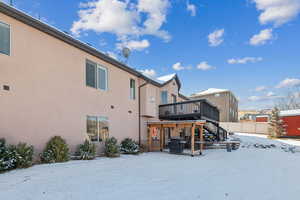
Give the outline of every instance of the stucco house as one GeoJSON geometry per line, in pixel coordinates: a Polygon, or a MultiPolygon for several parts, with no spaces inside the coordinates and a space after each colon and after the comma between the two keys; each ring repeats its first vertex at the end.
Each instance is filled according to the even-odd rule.
{"type": "Polygon", "coordinates": [[[220,134],[218,125],[219,119],[219,109],[203,99],[191,100],[179,92],[182,84],[177,74],[171,74],[157,78],[150,78],[79,40],[12,7],[0,2],[0,138],[6,138],[8,143],[15,144],[19,142],[24,142],[34,145],[37,154],[41,152],[48,140],[55,135],[62,136],[68,143],[72,151],[86,139],[95,143],[99,152],[103,151],[105,138],[114,137],[120,141],[128,137],[146,145],[150,134],[147,125],[151,122],[166,120],[204,120],[211,123],[217,127],[216,134],[220,134]]]}
{"type": "Polygon", "coordinates": [[[159,105],[185,101],[189,99],[180,93],[181,83],[177,75],[173,74],[155,79],[150,79],[138,71],[123,64],[107,55],[59,30],[40,21],[12,7],[0,2],[0,138],[4,137],[11,143],[26,142],[35,146],[36,151],[40,152],[44,147],[46,143],[52,136],[59,135],[66,139],[72,150],[86,138],[96,143],[100,150],[103,146],[103,141],[108,137],[115,137],[120,141],[128,136],[142,144],[147,141],[147,130],[146,121],[159,120],[159,105]]]}

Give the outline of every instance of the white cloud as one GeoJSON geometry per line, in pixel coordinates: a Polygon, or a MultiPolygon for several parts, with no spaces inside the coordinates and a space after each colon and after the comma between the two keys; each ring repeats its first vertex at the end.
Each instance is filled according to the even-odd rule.
{"type": "Polygon", "coordinates": [[[199,69],[205,71],[209,70],[216,69],[215,67],[210,65],[205,61],[203,62],[202,62],[197,65],[197,69],[199,69]]]}
{"type": "Polygon", "coordinates": [[[286,79],[280,82],[276,87],[277,88],[285,88],[296,87],[300,86],[300,79],[292,78],[286,78],[286,79]]]}
{"type": "Polygon", "coordinates": [[[144,74],[144,75],[149,77],[152,78],[156,76],[156,71],[153,69],[146,69],[142,70],[139,70],[140,72],[144,74]]]}
{"type": "Polygon", "coordinates": [[[188,69],[192,69],[192,66],[184,66],[180,63],[182,62],[178,62],[176,63],[171,67],[175,70],[178,71],[188,69]]]}
{"type": "Polygon", "coordinates": [[[210,46],[214,47],[218,46],[223,43],[224,40],[223,37],[225,30],[223,29],[218,29],[220,30],[216,30],[208,35],[208,41],[210,46]]]}
{"type": "Polygon", "coordinates": [[[138,12],[134,9],[129,9],[129,3],[117,0],[96,0],[98,1],[93,1],[86,3],[81,3],[80,8],[82,9],[78,11],[79,20],[74,22],[71,30],[73,34],[79,35],[83,31],[90,30],[94,31],[98,33],[107,32],[113,33],[120,36],[122,35],[137,34],[139,33],[138,20],[139,22],[139,16],[138,12]]]}
{"type": "Polygon", "coordinates": [[[74,22],[71,30],[73,34],[79,36],[84,31],[94,31],[98,33],[108,32],[117,35],[118,40],[125,41],[133,37],[137,38],[143,35],[153,35],[162,38],[166,41],[170,40],[170,36],[167,31],[161,29],[161,27],[166,21],[167,10],[169,6],[169,0],[139,0],[136,4],[132,3],[128,0],[124,1],[118,0],[97,0],[95,1],[91,1],[87,3],[82,3],[78,12],[79,20],[74,22]]]}
{"type": "Polygon", "coordinates": [[[251,96],[247,99],[250,101],[257,101],[261,99],[261,97],[257,96],[251,96]]]}
{"type": "Polygon", "coordinates": [[[266,86],[258,86],[260,87],[256,87],[255,90],[257,92],[265,91],[267,88],[266,86]]]}
{"type": "Polygon", "coordinates": [[[259,57],[245,57],[243,58],[235,58],[237,59],[233,58],[228,60],[227,62],[230,64],[240,64],[255,63],[263,60],[263,58],[259,57]]]}
{"type": "Polygon", "coordinates": [[[288,22],[293,19],[299,14],[300,10],[300,1],[298,0],[251,0],[256,4],[256,8],[262,12],[259,17],[259,20],[261,24],[275,23],[274,24],[275,26],[279,26],[283,24],[288,22]]]}
{"type": "Polygon", "coordinates": [[[189,13],[190,11],[190,15],[192,16],[196,16],[197,10],[196,6],[193,4],[189,4],[191,3],[187,2],[187,7],[186,8],[189,13]]]}
{"type": "Polygon", "coordinates": [[[173,69],[177,71],[184,70],[185,68],[186,67],[182,66],[180,62],[175,63],[172,67],[173,69]]]}
{"type": "Polygon", "coordinates": [[[262,45],[266,44],[266,42],[273,39],[273,29],[263,29],[265,30],[261,30],[260,33],[255,35],[251,38],[249,44],[255,46],[262,45]]]}
{"type": "Polygon", "coordinates": [[[276,96],[275,95],[275,93],[273,92],[269,92],[265,95],[268,97],[276,96]]]}
{"type": "Polygon", "coordinates": [[[141,51],[150,46],[150,42],[149,41],[144,39],[145,40],[137,41],[139,40],[134,40],[128,41],[121,43],[117,43],[117,48],[119,49],[123,49],[121,48],[126,47],[132,50],[134,50],[141,51]]]}
{"type": "Polygon", "coordinates": [[[254,102],[257,101],[269,101],[277,99],[282,98],[282,96],[276,95],[276,94],[272,92],[268,92],[267,94],[260,96],[252,96],[248,97],[248,101],[254,102]]]}
{"type": "Polygon", "coordinates": [[[166,21],[167,10],[170,5],[169,1],[167,0],[139,0],[137,6],[139,14],[140,13],[145,13],[147,14],[147,18],[144,22],[143,24],[144,26],[141,31],[141,34],[146,34],[155,35],[162,38],[167,41],[170,40],[170,36],[167,31],[161,30],[160,29],[161,27],[166,21]]]}

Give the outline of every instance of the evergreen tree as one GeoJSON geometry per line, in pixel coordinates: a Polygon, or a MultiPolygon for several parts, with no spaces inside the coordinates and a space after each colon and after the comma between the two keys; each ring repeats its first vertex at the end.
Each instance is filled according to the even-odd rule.
{"type": "Polygon", "coordinates": [[[284,122],[280,117],[280,111],[276,106],[272,111],[271,118],[269,123],[271,127],[270,129],[270,133],[269,133],[271,137],[278,137],[282,136],[286,134],[286,126],[284,122]]]}

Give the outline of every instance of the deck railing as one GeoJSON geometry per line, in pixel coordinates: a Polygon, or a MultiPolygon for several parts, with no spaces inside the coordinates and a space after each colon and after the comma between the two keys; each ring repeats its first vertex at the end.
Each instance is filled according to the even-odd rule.
{"type": "Polygon", "coordinates": [[[159,105],[159,117],[160,119],[169,120],[190,119],[204,119],[214,121],[219,121],[219,110],[204,99],[200,99],[198,100],[193,100],[175,103],[159,105]]]}

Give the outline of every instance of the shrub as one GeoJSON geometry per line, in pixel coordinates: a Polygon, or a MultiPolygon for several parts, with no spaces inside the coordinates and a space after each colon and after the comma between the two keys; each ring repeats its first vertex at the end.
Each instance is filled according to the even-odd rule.
{"type": "Polygon", "coordinates": [[[125,153],[126,154],[138,154],[139,152],[139,147],[137,143],[131,139],[129,138],[125,138],[121,143],[121,152],[125,153]]]}
{"type": "Polygon", "coordinates": [[[77,150],[75,154],[75,155],[79,157],[79,159],[84,160],[91,160],[95,158],[96,156],[96,148],[95,144],[92,143],[87,140],[86,139],[84,143],[79,145],[77,150]]]}
{"type": "Polygon", "coordinates": [[[277,138],[286,135],[286,128],[287,126],[281,118],[280,115],[280,111],[276,106],[272,111],[271,118],[269,123],[270,127],[268,131],[269,131],[269,137],[273,138],[277,138]]]}
{"type": "Polygon", "coordinates": [[[14,148],[14,152],[16,156],[16,167],[19,168],[27,168],[31,166],[32,166],[33,156],[34,151],[34,147],[32,146],[30,146],[25,143],[19,143],[18,145],[13,147],[14,148]]]}
{"type": "Polygon", "coordinates": [[[6,140],[4,139],[0,139],[0,172],[8,170],[13,169],[16,167],[16,158],[14,148],[11,144],[11,146],[7,146],[6,144],[6,140]]]}
{"type": "Polygon", "coordinates": [[[119,146],[117,144],[117,139],[113,137],[106,139],[105,144],[105,155],[108,157],[119,157],[120,153],[119,150],[119,146]]]}
{"type": "Polygon", "coordinates": [[[65,162],[69,160],[69,149],[64,139],[59,136],[54,136],[54,137],[50,139],[46,146],[44,150],[40,155],[41,161],[44,163],[50,163],[61,162],[65,162]]]}

